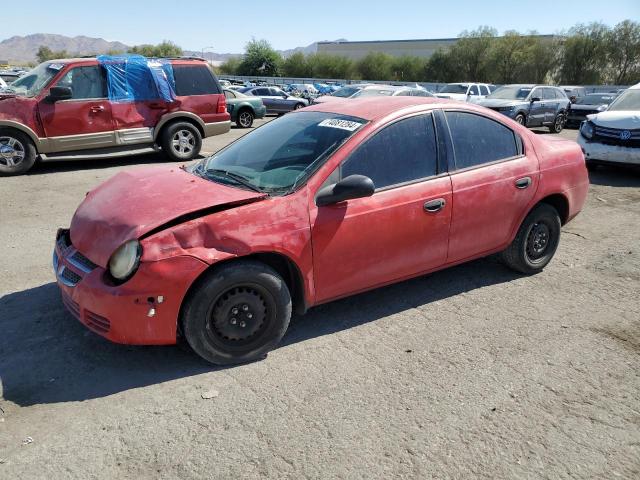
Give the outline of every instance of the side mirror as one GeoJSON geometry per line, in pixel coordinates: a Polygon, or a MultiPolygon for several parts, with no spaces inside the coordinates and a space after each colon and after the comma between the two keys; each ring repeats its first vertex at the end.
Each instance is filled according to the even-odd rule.
{"type": "Polygon", "coordinates": [[[326,186],[319,191],[316,197],[316,205],[320,207],[338,203],[346,200],[358,198],[368,197],[373,195],[375,191],[375,187],[373,181],[368,177],[361,175],[350,175],[337,183],[326,186]]]}
{"type": "Polygon", "coordinates": [[[532,104],[534,102],[541,101],[541,98],[539,97],[532,97],[531,100],[532,104]]]}
{"type": "Polygon", "coordinates": [[[70,87],[55,86],[50,88],[47,98],[48,101],[53,102],[71,99],[73,96],[72,88],[70,87]]]}

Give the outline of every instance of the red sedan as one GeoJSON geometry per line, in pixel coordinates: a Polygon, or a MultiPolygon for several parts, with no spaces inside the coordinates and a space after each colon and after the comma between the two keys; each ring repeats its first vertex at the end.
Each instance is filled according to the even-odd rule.
{"type": "Polygon", "coordinates": [[[310,107],[270,122],[208,158],[186,168],[170,166],[133,169],[119,174],[89,193],[74,215],[70,229],[58,231],[53,262],[65,305],[88,328],[114,342],[133,344],[173,344],[182,336],[200,356],[215,364],[239,363],[259,358],[276,346],[286,332],[292,312],[302,313],[312,306],[500,252],[507,266],[525,274],[538,273],[549,263],[559,244],[561,227],[580,211],[587,196],[588,180],[583,154],[575,142],[537,135],[500,114],[480,107],[443,100],[398,97],[354,100],[310,107]]]}

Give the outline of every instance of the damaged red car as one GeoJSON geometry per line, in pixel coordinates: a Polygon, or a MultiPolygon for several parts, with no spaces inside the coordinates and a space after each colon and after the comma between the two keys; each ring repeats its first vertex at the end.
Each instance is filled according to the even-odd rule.
{"type": "Polygon", "coordinates": [[[187,167],[164,166],[133,169],[120,173],[90,192],[75,213],[70,228],[58,231],[53,262],[64,305],[88,328],[111,341],[128,344],[174,344],[182,337],[201,357],[215,364],[239,363],[259,358],[275,347],[286,332],[292,312],[302,313],[312,306],[500,252],[507,266],[525,274],[538,273],[548,264],[558,247],[561,226],[578,214],[587,196],[588,180],[583,154],[575,142],[539,136],[500,114],[480,107],[443,100],[398,97],[354,100],[310,107],[267,123],[213,155],[187,167]]]}

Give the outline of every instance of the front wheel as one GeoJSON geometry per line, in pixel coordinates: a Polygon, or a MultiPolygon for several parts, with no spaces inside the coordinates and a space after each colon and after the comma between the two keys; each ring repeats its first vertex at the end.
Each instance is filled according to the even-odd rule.
{"type": "Polygon", "coordinates": [[[305,105],[302,103],[297,103],[296,105],[295,103],[294,110],[298,110],[304,107],[305,105]]]}
{"type": "Polygon", "coordinates": [[[525,114],[520,113],[518,114],[517,114],[514,120],[519,124],[525,126],[526,124],[526,119],[524,115],[525,114]]]}
{"type": "Polygon", "coordinates": [[[166,127],[162,133],[161,143],[162,149],[169,158],[174,161],[188,161],[193,159],[199,154],[202,144],[202,137],[199,130],[193,124],[186,122],[176,122],[166,127]]]}
{"type": "Polygon", "coordinates": [[[259,262],[244,260],[226,264],[213,270],[201,279],[186,301],[181,316],[182,328],[187,342],[195,352],[210,363],[224,365],[248,362],[262,357],[279,343],[287,330],[291,316],[292,304],[289,290],[285,282],[273,269],[259,262]]]}
{"type": "Polygon", "coordinates": [[[20,131],[9,129],[4,130],[0,128],[0,175],[6,176],[23,174],[33,167],[35,163],[37,154],[35,146],[29,137],[20,131]]]}
{"type": "Polygon", "coordinates": [[[501,253],[502,260],[509,267],[524,274],[532,274],[540,272],[551,261],[558,247],[560,236],[561,221],[557,210],[549,204],[541,203],[529,213],[521,225],[513,241],[506,250],[501,253]]]}

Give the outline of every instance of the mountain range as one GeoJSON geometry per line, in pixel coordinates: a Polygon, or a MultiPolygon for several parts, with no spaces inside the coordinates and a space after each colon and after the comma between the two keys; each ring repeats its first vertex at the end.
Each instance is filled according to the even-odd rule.
{"type": "MultiPolygon", "coordinates": [[[[124,43],[85,36],[70,37],[56,34],[37,33],[24,36],[13,36],[0,42],[0,59],[7,60],[12,64],[24,64],[37,61],[36,54],[40,46],[46,46],[55,51],[65,50],[70,55],[78,56],[107,53],[109,51],[127,51],[130,47],[124,43]]],[[[218,53],[209,51],[185,50],[184,55],[203,56],[209,61],[222,63],[232,57],[239,57],[242,53],[218,53]]],[[[301,52],[305,54],[311,54],[317,52],[317,41],[307,46],[278,51],[285,57],[297,52],[301,52]]]]}

